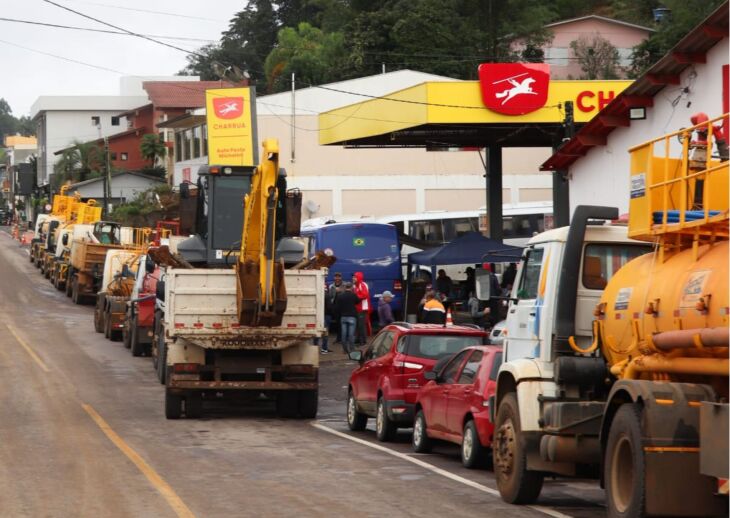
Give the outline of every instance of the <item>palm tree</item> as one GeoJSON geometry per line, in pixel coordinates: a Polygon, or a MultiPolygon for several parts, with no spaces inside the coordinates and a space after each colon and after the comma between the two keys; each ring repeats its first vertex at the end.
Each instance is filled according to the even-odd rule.
{"type": "Polygon", "coordinates": [[[96,173],[100,171],[103,161],[103,152],[95,142],[86,142],[74,141],[73,146],[68,148],[63,151],[60,158],[54,166],[54,172],[59,175],[62,183],[67,180],[82,181],[86,180],[91,173],[96,173]]]}
{"type": "Polygon", "coordinates": [[[143,157],[150,161],[150,166],[153,167],[157,164],[157,159],[166,157],[167,152],[167,148],[163,140],[156,134],[145,134],[142,138],[140,145],[140,150],[143,157]]]}

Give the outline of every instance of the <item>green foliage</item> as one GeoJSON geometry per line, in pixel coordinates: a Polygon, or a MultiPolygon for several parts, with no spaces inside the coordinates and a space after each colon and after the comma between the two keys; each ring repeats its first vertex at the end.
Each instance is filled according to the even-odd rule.
{"type": "MultiPolygon", "coordinates": [[[[670,9],[671,13],[669,18],[656,26],[656,31],[646,40],[633,48],[632,61],[629,76],[633,78],[640,76],[674,46],[691,30],[719,6],[725,0],[662,0],[662,5],[670,9]]],[[[645,10],[651,2],[639,2],[645,5],[645,10]]]]}
{"type": "Polygon", "coordinates": [[[165,180],[167,176],[166,168],[162,166],[157,165],[145,167],[139,170],[139,172],[146,175],[155,177],[160,179],[165,180]]]}
{"type": "Polygon", "coordinates": [[[166,184],[160,184],[140,193],[132,200],[114,207],[109,217],[112,220],[127,226],[144,227],[153,227],[158,220],[168,218],[175,213],[179,204],[178,194],[173,192],[170,186],[166,184]]]}
{"type": "Polygon", "coordinates": [[[598,79],[618,79],[619,51],[608,40],[596,34],[591,38],[582,36],[578,39],[571,42],[570,46],[579,63],[584,74],[581,79],[595,80],[598,79]]]}
{"type": "Polygon", "coordinates": [[[4,98],[0,98],[0,145],[2,145],[5,136],[11,136],[19,133],[24,136],[35,135],[35,128],[29,117],[25,116],[17,118],[12,115],[12,110],[7,102],[4,98]]]}
{"type": "Polygon", "coordinates": [[[86,142],[74,141],[73,146],[64,150],[57,162],[54,165],[53,186],[55,191],[68,181],[75,182],[84,181],[99,176],[103,168],[104,161],[102,149],[94,142],[86,142]]]}
{"type": "Polygon", "coordinates": [[[164,141],[162,139],[158,134],[145,134],[142,138],[140,144],[140,151],[143,157],[150,162],[151,166],[155,166],[158,158],[164,158],[167,153],[167,148],[164,141]]]}
{"type": "Polygon", "coordinates": [[[326,34],[321,30],[303,21],[296,29],[286,27],[280,30],[278,36],[278,44],[266,59],[265,68],[269,91],[279,91],[285,89],[290,84],[288,80],[292,72],[296,72],[298,78],[309,84],[320,84],[336,80],[347,59],[343,35],[339,33],[326,34]],[[287,80],[282,83],[281,78],[287,80]]]}

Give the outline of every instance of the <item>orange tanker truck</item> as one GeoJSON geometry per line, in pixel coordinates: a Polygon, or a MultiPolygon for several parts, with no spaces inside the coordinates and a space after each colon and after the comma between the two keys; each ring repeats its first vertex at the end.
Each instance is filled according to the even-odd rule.
{"type": "Polygon", "coordinates": [[[504,351],[506,362],[500,367],[496,397],[489,403],[495,414],[494,462],[497,484],[504,501],[529,504],[538,498],[545,475],[597,477],[605,489],[609,517],[673,516],[727,516],[729,328],[728,273],[729,180],[727,154],[712,157],[713,144],[720,144],[718,125],[727,115],[631,148],[631,195],[628,227],[615,224],[619,211],[610,207],[578,206],[569,228],[551,230],[531,239],[525,251],[510,302],[504,351]],[[692,140],[693,133],[705,136],[700,141],[692,140]]]}

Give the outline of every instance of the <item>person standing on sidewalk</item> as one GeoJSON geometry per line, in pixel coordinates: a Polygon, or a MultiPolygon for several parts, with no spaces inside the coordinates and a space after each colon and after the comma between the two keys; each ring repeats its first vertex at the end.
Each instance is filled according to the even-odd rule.
{"type": "Polygon", "coordinates": [[[329,342],[330,326],[332,322],[334,311],[333,299],[329,296],[329,289],[325,283],[325,294],[324,323],[326,333],[323,337],[314,339],[315,345],[318,345],[321,339],[321,348],[320,350],[321,354],[328,354],[329,352],[328,346],[329,342]]]}
{"type": "MultiPolygon", "coordinates": [[[[344,285],[342,279],[342,274],[339,272],[334,272],[334,282],[329,286],[327,294],[331,301],[333,308],[335,307],[337,297],[344,291],[344,285]]],[[[338,315],[336,314],[336,310],[333,310],[332,320],[331,322],[334,326],[337,334],[335,343],[342,343],[341,328],[338,315]]]]}
{"type": "Polygon", "coordinates": [[[342,343],[343,351],[347,354],[354,350],[354,336],[356,327],[358,311],[357,306],[360,301],[353,291],[352,283],[344,283],[344,291],[336,298],[335,307],[335,312],[339,315],[341,330],[342,343]]]}
{"type": "Polygon", "coordinates": [[[378,314],[379,324],[381,328],[386,326],[390,324],[394,321],[391,304],[390,304],[393,299],[393,294],[389,291],[385,290],[382,294],[378,306],[378,314]]]}
{"type": "Polygon", "coordinates": [[[364,274],[361,272],[356,272],[353,276],[353,291],[360,301],[357,307],[358,312],[357,317],[357,327],[355,341],[360,345],[365,345],[367,342],[367,337],[371,335],[370,312],[370,298],[368,285],[364,280],[364,274]]]}

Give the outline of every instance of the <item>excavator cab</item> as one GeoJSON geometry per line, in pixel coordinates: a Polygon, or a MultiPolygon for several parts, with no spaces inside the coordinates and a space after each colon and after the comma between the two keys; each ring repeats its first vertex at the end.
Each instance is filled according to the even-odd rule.
{"type": "Polygon", "coordinates": [[[106,244],[117,245],[121,244],[121,226],[117,223],[105,221],[99,221],[94,224],[93,235],[100,244],[106,244]]]}

